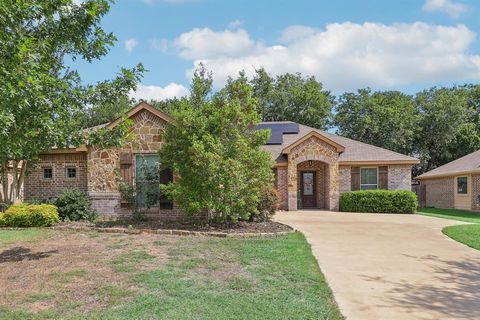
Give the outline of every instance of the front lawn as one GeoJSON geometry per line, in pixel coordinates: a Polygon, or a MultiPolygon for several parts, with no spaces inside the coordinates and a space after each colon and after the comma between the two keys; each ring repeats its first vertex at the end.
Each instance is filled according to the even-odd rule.
{"type": "Polygon", "coordinates": [[[332,295],[303,235],[298,233],[272,238],[254,238],[250,239],[234,238],[185,237],[144,234],[140,235],[48,231],[38,230],[0,231],[0,319],[231,319],[343,319],[332,295]]]}
{"type": "Polygon", "coordinates": [[[476,213],[474,212],[455,209],[450,209],[428,208],[420,208],[417,212],[422,215],[430,216],[449,219],[467,222],[476,223],[480,223],[480,213],[476,213]]]}
{"type": "Polygon", "coordinates": [[[442,232],[449,237],[470,247],[480,250],[480,224],[472,224],[470,225],[466,225],[450,226],[443,229],[442,232]]]}

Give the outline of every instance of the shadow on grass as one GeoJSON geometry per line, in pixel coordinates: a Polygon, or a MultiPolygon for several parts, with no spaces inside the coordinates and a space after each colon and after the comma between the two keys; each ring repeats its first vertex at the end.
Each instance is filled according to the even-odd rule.
{"type": "Polygon", "coordinates": [[[0,253],[0,263],[15,262],[26,260],[38,260],[49,257],[51,254],[58,253],[58,250],[53,250],[41,252],[32,252],[31,249],[23,247],[17,247],[5,250],[0,253]]]}

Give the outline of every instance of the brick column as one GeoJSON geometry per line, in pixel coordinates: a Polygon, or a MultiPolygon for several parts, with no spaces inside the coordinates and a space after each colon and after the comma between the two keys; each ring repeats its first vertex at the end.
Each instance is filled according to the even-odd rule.
{"type": "Polygon", "coordinates": [[[289,163],[288,168],[288,210],[291,211],[297,211],[297,165],[294,163],[289,163]]]}

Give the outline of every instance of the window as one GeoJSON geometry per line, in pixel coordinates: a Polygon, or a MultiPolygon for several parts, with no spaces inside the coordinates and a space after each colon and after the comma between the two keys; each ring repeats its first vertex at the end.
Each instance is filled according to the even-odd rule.
{"type": "Polygon", "coordinates": [[[76,178],[77,176],[77,169],[74,167],[70,167],[68,168],[67,169],[67,178],[76,178]]]}
{"type": "Polygon", "coordinates": [[[378,169],[376,168],[361,168],[360,172],[361,178],[360,189],[363,190],[367,190],[378,189],[378,169]]]}
{"type": "Polygon", "coordinates": [[[464,176],[465,177],[458,177],[457,180],[457,194],[468,194],[468,177],[464,176]]]}
{"type": "Polygon", "coordinates": [[[51,168],[43,168],[43,178],[46,179],[52,179],[53,177],[53,169],[51,168]]]}

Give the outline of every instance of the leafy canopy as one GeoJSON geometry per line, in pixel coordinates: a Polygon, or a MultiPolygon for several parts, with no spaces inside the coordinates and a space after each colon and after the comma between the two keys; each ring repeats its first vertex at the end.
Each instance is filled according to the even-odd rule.
{"type": "Polygon", "coordinates": [[[176,123],[167,126],[164,136],[165,143],[160,152],[161,165],[171,168],[178,179],[169,185],[162,186],[162,190],[176,202],[187,214],[194,214],[206,209],[213,219],[235,222],[239,219],[248,219],[252,213],[256,213],[264,188],[272,184],[273,180],[271,156],[260,148],[268,140],[269,132],[264,130],[260,131],[254,130],[260,118],[256,110],[256,101],[252,95],[252,90],[243,72],[236,80],[230,79],[225,88],[211,96],[211,76],[202,68],[195,73],[190,98],[182,100],[173,115],[176,123]]]}
{"type": "Polygon", "coordinates": [[[143,71],[141,64],[131,69],[122,69],[115,79],[98,83],[94,85],[83,85],[79,73],[71,67],[78,58],[92,62],[107,54],[116,39],[112,34],[104,31],[100,25],[101,19],[110,9],[110,0],[87,0],[79,4],[73,0],[46,0],[42,1],[20,0],[4,0],[0,6],[0,69],[0,144],[0,168],[2,189],[2,195],[8,199],[0,199],[8,202],[13,200],[9,195],[13,192],[17,198],[23,182],[26,163],[37,160],[39,154],[54,147],[64,147],[85,143],[116,144],[121,143],[129,125],[122,125],[113,130],[102,129],[97,132],[79,130],[85,112],[90,108],[101,105],[109,104],[113,106],[137,85],[143,71]],[[12,167],[14,183],[9,186],[5,172],[12,167]]]}

